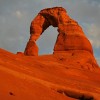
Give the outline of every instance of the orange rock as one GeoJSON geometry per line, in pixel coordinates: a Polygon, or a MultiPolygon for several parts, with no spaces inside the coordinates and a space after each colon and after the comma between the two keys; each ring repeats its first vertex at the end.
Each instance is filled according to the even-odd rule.
{"type": "Polygon", "coordinates": [[[37,56],[38,54],[38,48],[35,42],[35,41],[30,40],[27,44],[27,46],[26,46],[24,54],[30,56],[37,56]]]}
{"type": "MultiPolygon", "coordinates": [[[[82,50],[82,52],[86,51],[90,52],[93,57],[90,57],[91,61],[92,62],[96,62],[94,63],[98,68],[98,66],[95,59],[93,55],[93,50],[91,45],[89,41],[86,37],[82,29],[78,24],[78,23],[69,17],[65,9],[61,7],[56,7],[52,8],[49,8],[41,10],[34,20],[32,22],[30,28],[30,38],[25,50],[24,54],[30,56],[37,56],[38,54],[38,48],[35,42],[40,36],[44,31],[46,29],[51,25],[54,27],[58,27],[58,30],[59,34],[56,41],[54,48],[54,55],[57,51],[57,54],[63,52],[65,53],[70,50],[72,52],[76,52],[75,50],[79,51],[80,49],[80,53],[82,50]]],[[[87,52],[86,56],[90,56],[87,52]]],[[[87,60],[88,62],[88,59],[87,60]]]]}
{"type": "Polygon", "coordinates": [[[22,52],[17,52],[17,55],[22,55],[23,57],[24,53],[22,52]]]}
{"type": "Polygon", "coordinates": [[[56,7],[52,8],[48,8],[40,11],[38,15],[36,17],[32,22],[30,28],[30,35],[31,33],[29,41],[25,50],[25,55],[29,55],[33,56],[34,55],[38,55],[38,50],[34,48],[36,47],[37,48],[36,44],[32,48],[32,44],[30,48],[29,44],[31,44],[30,41],[34,41],[35,42],[40,36],[44,31],[45,30],[51,25],[54,27],[58,27],[58,31],[59,33],[56,43],[54,47],[54,54],[56,51],[60,51],[75,50],[86,50],[92,53],[93,53],[92,47],[89,41],[84,34],[84,33],[81,28],[76,21],[75,21],[69,17],[65,9],[61,7],[56,7]],[[35,50],[30,50],[33,49],[35,50]],[[37,54],[34,54],[35,53],[37,54]]]}
{"type": "Polygon", "coordinates": [[[0,100],[100,100],[100,68],[95,66],[94,62],[92,62],[91,58],[93,58],[90,52],[81,50],[74,50],[74,52],[70,50],[64,53],[56,53],[51,55],[33,56],[20,56],[11,53],[2,49],[0,49],[0,100]],[[91,67],[90,65],[94,66],[95,67],[91,67]]]}
{"type": "MultiPolygon", "coordinates": [[[[66,22],[69,18],[70,17],[66,14],[66,10],[64,8],[60,7],[56,7],[52,8],[48,8],[40,11],[40,12],[35,18],[32,22],[30,28],[30,35],[31,33],[30,38],[28,43],[32,40],[32,41],[36,41],[44,31],[45,30],[51,25],[54,27],[58,27],[59,24],[66,22]],[[64,19],[63,17],[64,15],[64,19]]],[[[32,54],[28,52],[29,50],[28,51],[29,47],[29,46],[28,44],[26,48],[25,51],[25,55],[30,55],[32,54]]],[[[35,47],[31,48],[32,49],[34,48],[35,47]]],[[[32,51],[34,50],[32,50],[30,50],[32,51]]]]}
{"type": "Polygon", "coordinates": [[[60,24],[58,28],[59,35],[58,36],[54,49],[54,54],[56,51],[60,51],[75,50],[85,50],[91,52],[93,54],[92,46],[91,45],[89,41],[84,34],[81,27],[76,23],[76,26],[74,22],[73,24],[71,23],[67,23],[69,24],[64,25],[66,24],[60,24]]]}
{"type": "Polygon", "coordinates": [[[20,52],[17,53],[17,55],[11,53],[2,49],[0,49],[0,100],[100,100],[100,68],[97,63],[94,56],[93,57],[93,52],[92,47],[89,41],[84,34],[81,27],[79,26],[77,22],[70,18],[67,14],[64,8],[58,7],[53,7],[55,8],[50,8],[42,10],[32,22],[31,24],[30,31],[30,38],[25,49],[24,54],[20,52]],[[38,39],[45,29],[49,27],[51,25],[58,28],[59,35],[58,35],[56,43],[54,47],[54,54],[48,55],[37,56],[38,54],[38,48],[35,42],[38,39]],[[26,56],[17,56],[19,55],[28,55],[26,56]]]}

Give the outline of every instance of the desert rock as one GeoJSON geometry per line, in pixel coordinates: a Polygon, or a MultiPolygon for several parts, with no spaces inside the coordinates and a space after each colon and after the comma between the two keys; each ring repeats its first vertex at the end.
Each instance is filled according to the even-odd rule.
{"type": "Polygon", "coordinates": [[[95,59],[93,55],[93,50],[91,45],[89,41],[85,35],[81,27],[76,21],[69,17],[65,9],[61,7],[55,7],[53,8],[49,8],[41,10],[32,22],[30,28],[30,38],[28,43],[27,44],[24,54],[30,56],[37,56],[38,54],[38,47],[35,42],[49,26],[52,25],[54,27],[58,27],[58,32],[59,32],[54,48],[54,52],[53,54],[65,52],[63,53],[65,54],[70,51],[71,52],[73,53],[74,51],[76,54],[76,51],[81,53],[84,52],[87,57],[85,59],[84,66],[86,63],[86,66],[88,61],[90,65],[92,65],[90,69],[93,68],[94,64],[95,64],[95,67],[98,67],[98,64],[97,64],[95,59]],[[88,58],[89,56],[90,58],[88,58]],[[91,54],[91,57],[90,56],[91,54]]]}
{"type": "Polygon", "coordinates": [[[25,50],[25,55],[36,55],[38,54],[38,50],[34,51],[36,50],[30,50],[33,49],[37,48],[36,44],[35,43],[35,42],[46,29],[51,25],[54,27],[58,27],[58,31],[59,33],[56,43],[54,47],[54,52],[59,51],[76,50],[86,50],[92,53],[93,53],[92,47],[89,41],[84,34],[84,32],[83,32],[81,27],[78,24],[78,23],[69,17],[65,9],[61,7],[56,7],[52,8],[49,8],[41,10],[39,13],[31,23],[30,30],[30,38],[25,50]],[[34,45],[30,45],[33,44],[29,42],[34,41],[34,45]],[[31,52],[29,51],[33,51],[33,53],[31,52]],[[33,48],[30,48],[31,47],[33,48]]]}
{"type": "Polygon", "coordinates": [[[92,47],[89,41],[86,37],[82,29],[78,24],[78,23],[69,17],[65,9],[61,7],[56,7],[52,8],[49,8],[41,10],[34,20],[32,22],[30,28],[30,38],[25,49],[24,53],[18,51],[16,55],[0,48],[0,100],[100,100],[100,68],[96,61],[94,56],[92,47]],[[58,30],[59,34],[57,38],[57,40],[54,47],[54,52],[53,54],[45,55],[38,55],[38,46],[36,45],[36,41],[42,34],[51,24],[54,27],[58,27],[58,30]]]}
{"type": "Polygon", "coordinates": [[[100,69],[99,67],[95,67],[95,63],[93,69],[91,66],[91,60],[86,63],[88,64],[84,63],[91,57],[91,53],[87,52],[88,51],[81,52],[77,51],[73,53],[72,52],[62,53],[48,55],[36,56],[26,56],[16,55],[2,49],[0,49],[0,97],[1,100],[100,100],[100,69]],[[87,56],[85,55],[88,54],[87,56]]]}
{"type": "Polygon", "coordinates": [[[24,54],[30,56],[37,56],[38,54],[38,48],[35,42],[36,41],[30,40],[28,41],[30,42],[28,42],[26,47],[25,50],[24,54]]]}

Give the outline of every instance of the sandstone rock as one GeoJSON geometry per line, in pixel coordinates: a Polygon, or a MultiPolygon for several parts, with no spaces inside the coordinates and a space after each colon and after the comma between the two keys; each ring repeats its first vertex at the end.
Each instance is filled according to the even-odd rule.
{"type": "Polygon", "coordinates": [[[27,43],[27,46],[26,46],[24,54],[30,56],[37,56],[38,54],[38,48],[35,42],[31,40],[27,43]]]}
{"type": "Polygon", "coordinates": [[[70,50],[64,53],[60,53],[56,54],[57,52],[55,54],[38,56],[21,56],[14,54],[11,53],[2,49],[0,49],[0,100],[100,100],[100,69],[98,66],[96,69],[94,62],[92,62],[91,58],[93,58],[90,52],[86,51],[76,50],[73,52],[70,50]],[[93,64],[94,68],[89,65],[93,64]],[[91,70],[89,70],[89,67],[91,67],[91,70]]]}
{"type": "Polygon", "coordinates": [[[64,52],[65,55],[69,50],[72,53],[81,52],[81,55],[84,51],[85,53],[85,55],[90,57],[91,58],[85,58],[86,61],[85,61],[83,65],[87,65],[83,68],[85,68],[89,69],[88,68],[92,70],[91,67],[92,69],[95,64],[95,67],[98,67],[98,64],[97,64],[95,59],[93,55],[93,50],[91,45],[89,41],[85,35],[82,29],[77,22],[69,17],[65,9],[61,7],[55,7],[53,8],[49,8],[41,10],[34,20],[32,22],[30,28],[30,38],[25,50],[24,54],[30,56],[34,56],[38,55],[38,48],[35,42],[46,29],[51,25],[54,27],[58,27],[58,32],[59,32],[54,48],[54,53],[52,54],[56,54],[64,52]],[[91,64],[86,63],[89,61],[91,61],[91,64]],[[87,50],[87,54],[86,52],[87,50]],[[93,66],[92,65],[93,62],[93,66]],[[91,54],[91,57],[90,56],[91,54]]]}
{"type": "Polygon", "coordinates": [[[31,24],[30,31],[30,37],[29,41],[26,46],[24,54],[20,52],[17,53],[17,55],[11,53],[0,48],[0,100],[100,100],[100,68],[97,63],[93,54],[92,46],[91,45],[89,41],[84,34],[81,27],[79,26],[77,22],[70,18],[67,14],[64,8],[58,7],[53,7],[55,8],[50,8],[42,10],[40,12],[32,22],[31,24]],[[54,47],[54,53],[50,55],[46,55],[38,56],[38,48],[35,42],[38,39],[45,29],[49,27],[51,25],[54,27],[58,27],[58,29],[59,35],[58,35],[56,43],[54,47]],[[18,56],[20,55],[29,55],[27,56],[18,56]]]}
{"type": "MultiPolygon", "coordinates": [[[[52,8],[48,8],[40,11],[40,12],[35,18],[32,22],[30,28],[30,35],[31,33],[30,38],[28,44],[32,39],[32,41],[36,41],[44,31],[45,30],[51,25],[54,27],[58,27],[59,23],[63,23],[67,21],[69,18],[68,14],[67,16],[66,14],[66,10],[64,8],[60,7],[56,7],[52,8]],[[64,18],[62,16],[63,14],[64,18]]],[[[28,48],[27,46],[25,50],[25,55],[32,55],[28,53],[30,52],[27,53],[29,46],[27,44],[28,48]]]]}
{"type": "Polygon", "coordinates": [[[24,56],[24,53],[22,52],[17,52],[17,56],[18,55],[24,56]]]}
{"type": "Polygon", "coordinates": [[[88,51],[93,54],[92,46],[91,45],[89,41],[84,34],[84,33],[81,28],[77,23],[76,26],[74,22],[74,24],[70,23],[66,25],[64,24],[60,24],[58,28],[59,35],[58,35],[56,43],[54,49],[54,54],[56,51],[60,51],[75,50],[84,50],[88,51]]]}
{"type": "Polygon", "coordinates": [[[34,54],[32,54],[32,51],[37,55],[38,54],[38,50],[35,50],[35,51],[35,53],[34,50],[32,50],[30,49],[34,49],[38,47],[31,45],[31,48],[30,48],[29,44],[30,44],[32,43],[29,42],[34,41],[35,44],[35,42],[40,36],[44,31],[45,30],[51,25],[54,27],[58,27],[58,31],[59,33],[56,43],[54,47],[54,54],[56,51],[60,51],[75,50],[86,50],[92,53],[93,53],[92,47],[89,41],[84,34],[84,32],[83,32],[81,27],[78,24],[78,23],[69,17],[65,9],[61,7],[56,7],[52,8],[49,8],[41,10],[34,20],[32,22],[30,28],[30,35],[31,33],[29,41],[25,50],[25,55],[36,55],[34,54]]]}

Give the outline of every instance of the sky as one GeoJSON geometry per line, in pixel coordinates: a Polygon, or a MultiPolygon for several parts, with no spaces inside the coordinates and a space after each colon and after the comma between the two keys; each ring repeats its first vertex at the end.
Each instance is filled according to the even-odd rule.
{"type": "MultiPolygon", "coordinates": [[[[99,64],[100,65],[100,26],[100,0],[0,0],[0,48],[2,48],[11,52],[15,53],[21,51],[19,52],[24,52],[25,47],[28,40],[30,36],[30,24],[31,22],[40,11],[41,10],[45,8],[55,7],[57,6],[64,7],[67,11],[71,18],[72,18],[77,21],[78,21],[79,25],[83,28],[83,30],[90,41],[93,47],[94,55],[96,57],[97,61],[99,64]]],[[[50,26],[37,41],[37,45],[39,46],[39,53],[40,55],[45,54],[49,54],[53,53],[53,48],[58,34],[57,29],[58,28],[52,28],[54,27],[50,26]]]]}

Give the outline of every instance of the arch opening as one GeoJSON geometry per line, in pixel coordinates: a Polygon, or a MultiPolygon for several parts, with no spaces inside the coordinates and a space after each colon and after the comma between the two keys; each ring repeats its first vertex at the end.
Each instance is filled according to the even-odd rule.
{"type": "MultiPolygon", "coordinates": [[[[78,23],[69,17],[65,9],[61,7],[55,7],[53,8],[48,8],[40,11],[33,21],[31,22],[30,31],[30,37],[29,42],[28,42],[26,47],[25,50],[24,54],[30,56],[34,56],[38,55],[38,51],[39,51],[37,44],[36,46],[36,42],[40,37],[42,38],[42,34],[44,31],[44,33],[48,33],[47,28],[52,25],[53,27],[57,27],[58,28],[56,32],[58,31],[59,35],[57,37],[56,44],[55,42],[54,48],[54,53],[59,52],[61,52],[71,50],[84,50],[88,51],[93,54],[92,47],[89,41],[84,34],[83,30],[82,29],[78,24],[78,23]],[[85,45],[86,44],[88,45],[85,45]]],[[[43,43],[44,45],[47,44],[50,39],[44,40],[47,38],[45,36],[45,39],[43,39],[41,39],[45,42],[43,43]]],[[[51,38],[51,39],[54,38],[55,34],[53,34],[51,38]]],[[[50,42],[53,46],[54,43],[50,42]]],[[[48,52],[49,47],[48,45],[48,49],[46,48],[48,52]]],[[[50,31],[50,34],[54,32],[50,31]]],[[[44,50],[43,52],[45,52],[45,48],[44,50]]],[[[48,31],[50,29],[49,27],[48,31]]],[[[43,47],[42,44],[41,46],[43,47]]],[[[52,28],[51,30],[53,30],[52,28]]],[[[45,35],[47,34],[43,34],[45,35]]],[[[41,52],[42,53],[42,49],[41,52]]]]}
{"type": "Polygon", "coordinates": [[[48,28],[44,31],[40,37],[36,42],[37,46],[38,44],[39,50],[39,55],[46,54],[52,54],[53,53],[53,49],[57,39],[58,34],[57,29],[57,27],[49,26],[49,28],[48,28]]]}

